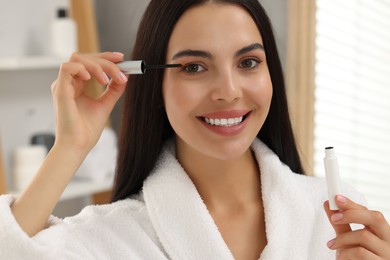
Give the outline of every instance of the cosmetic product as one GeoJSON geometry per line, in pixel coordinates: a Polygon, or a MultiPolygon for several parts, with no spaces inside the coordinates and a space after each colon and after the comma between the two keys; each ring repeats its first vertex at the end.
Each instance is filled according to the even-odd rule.
{"type": "Polygon", "coordinates": [[[116,160],[118,147],[117,140],[117,136],[114,130],[109,127],[104,128],[98,141],[84,160],[74,177],[77,179],[91,181],[97,183],[104,183],[110,181],[114,179],[116,160]]]}
{"type": "Polygon", "coordinates": [[[339,210],[339,208],[336,203],[335,198],[336,195],[340,194],[340,178],[339,173],[338,160],[335,154],[334,148],[332,147],[326,147],[325,150],[325,155],[324,162],[326,178],[328,191],[329,205],[331,210],[339,210]]]}
{"type": "Polygon", "coordinates": [[[30,182],[40,167],[44,160],[47,154],[47,148],[43,145],[34,145],[32,146],[28,146],[18,147],[14,150],[13,155],[13,178],[14,188],[19,191],[24,189],[30,182]]]}
{"type": "Polygon", "coordinates": [[[52,54],[57,56],[64,57],[69,57],[73,53],[77,51],[77,29],[75,21],[68,16],[68,10],[64,8],[59,8],[57,11],[57,15],[56,19],[52,22],[51,27],[51,48],[52,54]]]}
{"type": "Polygon", "coordinates": [[[44,145],[49,153],[54,144],[55,140],[55,135],[51,133],[38,133],[36,134],[35,134],[31,137],[30,142],[31,145],[44,145]]]}
{"type": "Polygon", "coordinates": [[[180,64],[172,64],[152,65],[148,65],[142,60],[134,60],[132,61],[126,61],[120,62],[116,64],[121,70],[124,74],[145,74],[148,69],[158,69],[173,68],[182,67],[182,65],[180,64]]]}

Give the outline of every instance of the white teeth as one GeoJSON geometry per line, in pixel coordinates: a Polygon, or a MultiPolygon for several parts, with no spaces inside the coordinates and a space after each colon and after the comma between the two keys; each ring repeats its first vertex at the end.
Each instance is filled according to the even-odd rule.
{"type": "Polygon", "coordinates": [[[236,125],[241,123],[243,119],[243,116],[236,118],[224,118],[218,119],[204,118],[204,121],[209,124],[211,125],[222,126],[231,126],[236,125]]]}

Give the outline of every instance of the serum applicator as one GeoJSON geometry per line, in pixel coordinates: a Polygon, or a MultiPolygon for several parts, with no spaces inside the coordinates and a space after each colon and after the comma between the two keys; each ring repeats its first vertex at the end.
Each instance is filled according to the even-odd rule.
{"type": "Polygon", "coordinates": [[[338,160],[335,154],[334,148],[332,147],[326,147],[325,150],[325,155],[324,162],[326,178],[328,191],[329,205],[330,209],[333,210],[339,210],[339,208],[336,203],[335,198],[336,195],[340,194],[340,178],[339,173],[338,160]]]}

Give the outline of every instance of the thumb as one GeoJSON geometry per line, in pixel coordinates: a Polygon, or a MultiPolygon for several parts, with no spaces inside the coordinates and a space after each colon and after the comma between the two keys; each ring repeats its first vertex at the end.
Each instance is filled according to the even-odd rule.
{"type": "Polygon", "coordinates": [[[126,87],[126,83],[123,83],[119,84],[112,80],[111,80],[103,94],[99,97],[99,101],[111,112],[111,111],[123,93],[126,87]]]}

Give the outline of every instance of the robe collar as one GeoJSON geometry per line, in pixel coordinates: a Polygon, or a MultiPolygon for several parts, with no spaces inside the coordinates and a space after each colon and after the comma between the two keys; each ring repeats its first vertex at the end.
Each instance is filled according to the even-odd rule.
{"type": "MultiPolygon", "coordinates": [[[[165,146],[155,168],[151,174],[145,181],[143,188],[144,199],[153,225],[162,245],[171,259],[235,259],[222,237],[211,215],[193,183],[175,157],[175,142],[171,139],[165,146]]],[[[277,245],[289,244],[291,237],[284,232],[290,226],[296,225],[292,219],[275,215],[280,214],[284,215],[299,211],[296,204],[292,206],[285,196],[289,194],[288,187],[294,185],[289,177],[286,178],[285,171],[292,173],[290,169],[280,161],[278,157],[264,144],[256,138],[251,147],[255,154],[261,173],[262,196],[265,214],[267,244],[261,256],[275,256],[273,251],[277,245]],[[286,208],[288,212],[284,212],[286,208]]]]}

